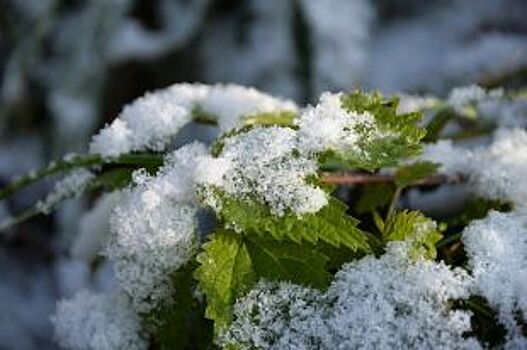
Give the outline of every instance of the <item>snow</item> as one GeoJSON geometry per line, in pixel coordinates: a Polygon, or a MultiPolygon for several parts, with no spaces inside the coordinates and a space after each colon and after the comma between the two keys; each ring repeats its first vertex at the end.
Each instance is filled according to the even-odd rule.
{"type": "Polygon", "coordinates": [[[462,269],[451,269],[444,264],[431,261],[409,259],[407,242],[389,242],[386,254],[379,258],[370,256],[343,266],[326,292],[322,292],[284,282],[278,283],[263,282],[236,303],[233,322],[228,330],[221,337],[222,345],[235,344],[244,349],[252,348],[263,349],[341,349],[360,348],[369,349],[424,348],[480,349],[479,343],[473,338],[463,336],[471,328],[469,312],[449,309],[449,301],[453,299],[464,299],[470,295],[471,277],[462,269]]]}
{"type": "Polygon", "coordinates": [[[61,346],[74,350],[106,350],[123,349],[140,350],[149,348],[146,341],[142,336],[140,320],[131,308],[126,295],[118,292],[106,294],[94,294],[85,290],[80,290],[72,299],[60,301],[57,305],[57,310],[51,319],[55,327],[56,338],[61,346]]]}

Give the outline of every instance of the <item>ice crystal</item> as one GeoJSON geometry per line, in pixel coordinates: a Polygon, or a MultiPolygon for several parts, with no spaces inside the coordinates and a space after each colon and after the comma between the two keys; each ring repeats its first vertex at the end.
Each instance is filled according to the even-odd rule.
{"type": "Polygon", "coordinates": [[[216,118],[221,130],[226,131],[240,124],[242,116],[265,112],[272,112],[284,110],[291,111],[296,111],[296,105],[291,101],[277,99],[253,89],[234,85],[218,85],[210,86],[199,84],[175,84],[165,89],[147,94],[125,107],[117,119],[103,129],[93,137],[90,147],[90,151],[106,157],[112,157],[128,152],[148,149],[163,150],[171,137],[175,136],[184,126],[193,120],[193,113],[197,108],[216,118]]]}
{"type": "Polygon", "coordinates": [[[469,86],[454,88],[450,93],[448,99],[448,103],[454,107],[458,111],[462,113],[464,108],[471,104],[475,104],[488,98],[497,98],[503,96],[503,91],[499,89],[495,90],[487,91],[479,86],[475,85],[469,85],[469,86]]]}
{"type": "Polygon", "coordinates": [[[141,327],[140,320],[131,308],[126,295],[118,292],[110,294],[94,294],[82,289],[71,300],[63,300],[58,303],[56,313],[51,317],[55,327],[56,337],[61,346],[68,349],[77,350],[108,350],[121,349],[140,350],[148,348],[147,343],[141,335],[141,327]]]}
{"type": "Polygon", "coordinates": [[[525,174],[527,170],[527,131],[520,129],[501,129],[494,135],[494,139],[490,145],[478,147],[472,150],[453,145],[450,141],[443,141],[427,146],[422,157],[427,160],[443,164],[440,171],[451,174],[465,174],[469,176],[469,181],[477,192],[481,195],[490,198],[513,202],[519,208],[527,208],[527,186],[525,174]]]}
{"type": "Polygon", "coordinates": [[[444,264],[423,260],[412,261],[408,259],[409,248],[405,242],[393,242],[388,245],[387,253],[380,258],[370,256],[342,267],[335,280],[325,293],[286,283],[277,284],[261,283],[245,297],[235,303],[235,319],[229,330],[221,337],[223,344],[235,343],[244,348],[277,349],[346,349],[355,348],[378,349],[409,348],[441,348],[476,349],[480,347],[475,338],[465,337],[464,333],[470,330],[470,314],[464,311],[449,310],[448,301],[452,299],[462,299],[468,297],[472,280],[463,269],[451,269],[444,264]]]}
{"type": "Polygon", "coordinates": [[[336,94],[324,93],[320,98],[319,103],[315,106],[307,108],[301,115],[297,122],[299,129],[299,134],[300,150],[304,152],[314,153],[332,150],[337,152],[358,151],[357,143],[364,135],[358,132],[358,128],[364,131],[366,129],[376,130],[374,116],[368,112],[360,113],[346,111],[342,106],[342,94],[336,94]]]}
{"type": "Polygon", "coordinates": [[[170,274],[184,264],[194,251],[195,245],[196,218],[197,206],[195,199],[193,173],[198,159],[207,153],[205,147],[197,142],[183,147],[167,157],[165,165],[155,178],[141,171],[134,173],[134,186],[123,194],[123,202],[115,208],[110,220],[112,233],[105,250],[107,255],[114,263],[116,277],[124,290],[131,296],[134,306],[138,311],[147,312],[162,302],[169,300],[171,289],[170,274]]]}
{"type": "Polygon", "coordinates": [[[432,96],[426,96],[402,94],[398,95],[399,100],[399,104],[397,110],[397,114],[402,114],[414,112],[418,112],[426,109],[431,108],[438,104],[439,100],[432,96]]]}
{"type": "MultiPolygon", "coordinates": [[[[306,177],[317,175],[318,165],[314,159],[297,155],[298,140],[296,131],[289,128],[269,127],[267,128],[255,128],[247,132],[226,139],[220,157],[204,160],[200,167],[198,181],[206,185],[212,185],[221,189],[230,195],[240,198],[250,198],[255,196],[259,200],[268,204],[273,212],[278,215],[282,215],[288,208],[297,214],[314,213],[327,204],[327,197],[323,190],[319,188],[306,183],[306,177]]],[[[214,203],[214,198],[205,198],[206,203],[214,203]]]]}
{"type": "Polygon", "coordinates": [[[38,209],[43,213],[48,214],[54,209],[57,204],[64,200],[81,194],[87,187],[94,178],[95,176],[90,170],[82,169],[72,172],[72,173],[56,183],[53,191],[43,200],[38,202],[37,205],[38,209]]]}
{"type": "Polygon", "coordinates": [[[498,311],[500,321],[509,329],[509,339],[515,338],[514,342],[522,345],[517,348],[527,347],[527,338],[522,337],[518,322],[518,317],[527,320],[527,216],[516,213],[505,213],[491,212],[486,218],[471,223],[463,233],[463,240],[475,280],[477,292],[484,296],[498,311]]]}
{"type": "Polygon", "coordinates": [[[71,257],[88,262],[96,258],[101,253],[101,249],[105,243],[110,231],[110,215],[113,208],[120,202],[121,196],[120,192],[115,192],[104,195],[98,199],[93,208],[82,216],[79,225],[79,231],[71,247],[71,257]]]}

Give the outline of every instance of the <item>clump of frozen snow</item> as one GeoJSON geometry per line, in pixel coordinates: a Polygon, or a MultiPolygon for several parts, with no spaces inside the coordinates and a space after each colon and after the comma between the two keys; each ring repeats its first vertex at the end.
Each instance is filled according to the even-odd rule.
{"type": "Polygon", "coordinates": [[[154,177],[140,171],[134,174],[134,188],[124,191],[122,202],[114,208],[111,218],[111,235],[104,252],[114,264],[115,275],[121,286],[131,297],[135,309],[141,312],[146,312],[157,306],[161,302],[170,301],[171,292],[173,287],[170,282],[170,274],[188,261],[196,246],[196,222],[197,204],[195,199],[193,173],[197,160],[208,153],[202,144],[192,143],[167,156],[165,165],[154,177]]]}
{"type": "Polygon", "coordinates": [[[80,290],[71,300],[63,300],[58,303],[56,313],[51,317],[55,327],[56,337],[61,346],[74,350],[106,350],[123,349],[140,350],[148,348],[148,344],[142,336],[142,331],[140,321],[137,315],[132,309],[127,296],[122,293],[117,292],[109,294],[94,294],[85,290],[80,290]]]}
{"type": "MultiPolygon", "coordinates": [[[[318,165],[317,160],[294,154],[298,148],[297,132],[291,128],[271,127],[263,128],[259,127],[238,135],[226,139],[220,156],[203,161],[200,165],[197,180],[206,186],[213,186],[219,188],[228,194],[240,198],[250,198],[254,196],[259,200],[268,204],[275,215],[283,215],[289,208],[298,215],[315,212],[327,204],[327,197],[323,189],[307,184],[306,177],[317,175],[318,165]]],[[[214,192],[206,191],[210,195],[205,198],[205,202],[214,206],[214,192]]]]}
{"type": "Polygon", "coordinates": [[[426,146],[421,159],[442,163],[440,171],[449,174],[463,174],[468,175],[470,183],[478,194],[489,198],[510,201],[518,208],[525,208],[527,204],[527,184],[525,175],[527,171],[527,132],[522,129],[501,129],[496,132],[490,145],[478,147],[472,150],[453,145],[452,141],[442,141],[426,146]]]}
{"type": "Polygon", "coordinates": [[[523,127],[527,126],[527,98],[519,94],[515,95],[510,93],[506,94],[502,88],[488,90],[476,85],[469,85],[455,88],[451,91],[446,102],[449,106],[453,107],[457,113],[473,118],[477,116],[481,120],[493,123],[501,127],[523,127]]]}
{"type": "Polygon", "coordinates": [[[103,129],[93,137],[90,147],[90,152],[100,154],[105,157],[114,157],[127,152],[149,149],[160,151],[164,149],[168,142],[187,124],[193,120],[193,114],[196,109],[200,109],[216,118],[221,131],[226,131],[240,125],[242,116],[265,112],[288,111],[296,111],[297,107],[292,101],[277,99],[251,88],[234,85],[175,84],[167,88],[147,94],[125,107],[117,119],[103,129]]]}
{"type": "Polygon", "coordinates": [[[335,280],[325,293],[287,283],[274,284],[262,282],[245,297],[236,302],[234,314],[234,322],[221,338],[223,344],[237,344],[244,348],[273,349],[294,349],[403,348],[441,348],[474,349],[480,348],[476,339],[463,335],[471,329],[470,312],[449,310],[448,301],[454,299],[463,299],[469,296],[472,280],[463,269],[450,269],[446,264],[423,260],[411,261],[408,255],[408,246],[403,242],[393,242],[388,245],[387,253],[380,258],[370,256],[344,266],[337,274],[335,280]]]}
{"type": "Polygon", "coordinates": [[[521,341],[522,347],[527,346],[527,338],[522,337],[518,322],[519,315],[527,321],[527,218],[524,214],[491,212],[486,218],[471,223],[463,233],[463,241],[475,281],[476,291],[489,301],[490,305],[498,310],[499,320],[509,329],[509,339],[515,338],[516,343],[521,341]]]}
{"type": "Polygon", "coordinates": [[[463,113],[464,108],[470,105],[474,105],[478,103],[487,99],[497,99],[503,96],[503,89],[498,89],[487,91],[481,87],[477,85],[468,85],[470,86],[458,87],[453,89],[449,94],[447,102],[458,112],[463,113]]]}
{"type": "Polygon", "coordinates": [[[360,113],[347,111],[342,106],[342,94],[337,94],[325,93],[321,96],[318,105],[306,108],[296,122],[299,129],[299,151],[309,153],[316,153],[331,150],[338,152],[359,152],[358,143],[364,136],[364,130],[370,130],[374,134],[377,130],[374,117],[371,113],[367,112],[360,113]],[[361,129],[360,133],[357,128],[361,129]]]}
{"type": "Polygon", "coordinates": [[[104,195],[98,199],[92,209],[82,215],[79,225],[79,231],[71,247],[71,256],[76,259],[89,262],[96,258],[101,252],[101,250],[110,232],[110,215],[113,208],[120,202],[121,196],[120,192],[114,192],[104,195]]]}
{"type": "Polygon", "coordinates": [[[38,210],[43,213],[48,214],[54,209],[57,204],[66,199],[80,195],[88,187],[95,176],[92,172],[86,169],[81,169],[75,171],[68,175],[63,179],[57,182],[53,191],[43,200],[38,202],[37,205],[38,210]]]}

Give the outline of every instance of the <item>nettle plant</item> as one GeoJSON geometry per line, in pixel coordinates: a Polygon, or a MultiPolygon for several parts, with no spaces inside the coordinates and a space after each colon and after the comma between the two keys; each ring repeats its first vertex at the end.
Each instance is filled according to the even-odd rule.
{"type": "Polygon", "coordinates": [[[178,84],[138,99],[93,138],[89,155],[71,155],[40,171],[18,179],[0,193],[1,199],[46,176],[69,172],[49,196],[19,216],[4,222],[4,229],[38,213],[48,213],[64,200],[88,191],[105,192],[86,215],[72,250],[84,258],[110,261],[118,288],[104,292],[79,291],[72,299],[60,301],[52,318],[58,342],[67,349],[191,349],[219,347],[228,349],[481,348],[527,348],[527,156],[527,101],[521,93],[506,93],[501,90],[486,91],[475,86],[454,90],[447,100],[406,96],[386,98],[377,93],[323,94],[316,105],[299,108],[293,102],[274,98],[252,89],[231,85],[178,84]],[[185,126],[196,122],[215,126],[220,135],[209,145],[194,141],[175,148],[173,141],[185,126]],[[415,209],[418,205],[440,207],[433,218],[415,209]]]}

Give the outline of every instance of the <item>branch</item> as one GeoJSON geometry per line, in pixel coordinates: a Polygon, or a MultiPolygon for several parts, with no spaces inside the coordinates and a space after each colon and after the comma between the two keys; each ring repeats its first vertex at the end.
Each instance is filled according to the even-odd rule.
{"type": "MultiPolygon", "coordinates": [[[[370,174],[355,172],[343,172],[339,173],[322,173],[322,180],[328,184],[341,185],[355,185],[368,184],[391,183],[395,182],[395,175],[370,174]]],[[[466,182],[466,177],[462,175],[449,176],[442,174],[433,175],[415,183],[415,185],[422,186],[434,186],[448,183],[452,184],[466,182]]]]}
{"type": "Polygon", "coordinates": [[[125,154],[113,159],[106,160],[97,155],[78,155],[70,156],[58,161],[53,162],[46,167],[40,170],[32,172],[24,176],[17,178],[4,188],[0,188],[0,200],[1,200],[30,185],[47,177],[55,175],[79,168],[90,168],[110,164],[126,166],[153,166],[158,167],[163,164],[163,159],[162,155],[143,153],[125,154]]]}

